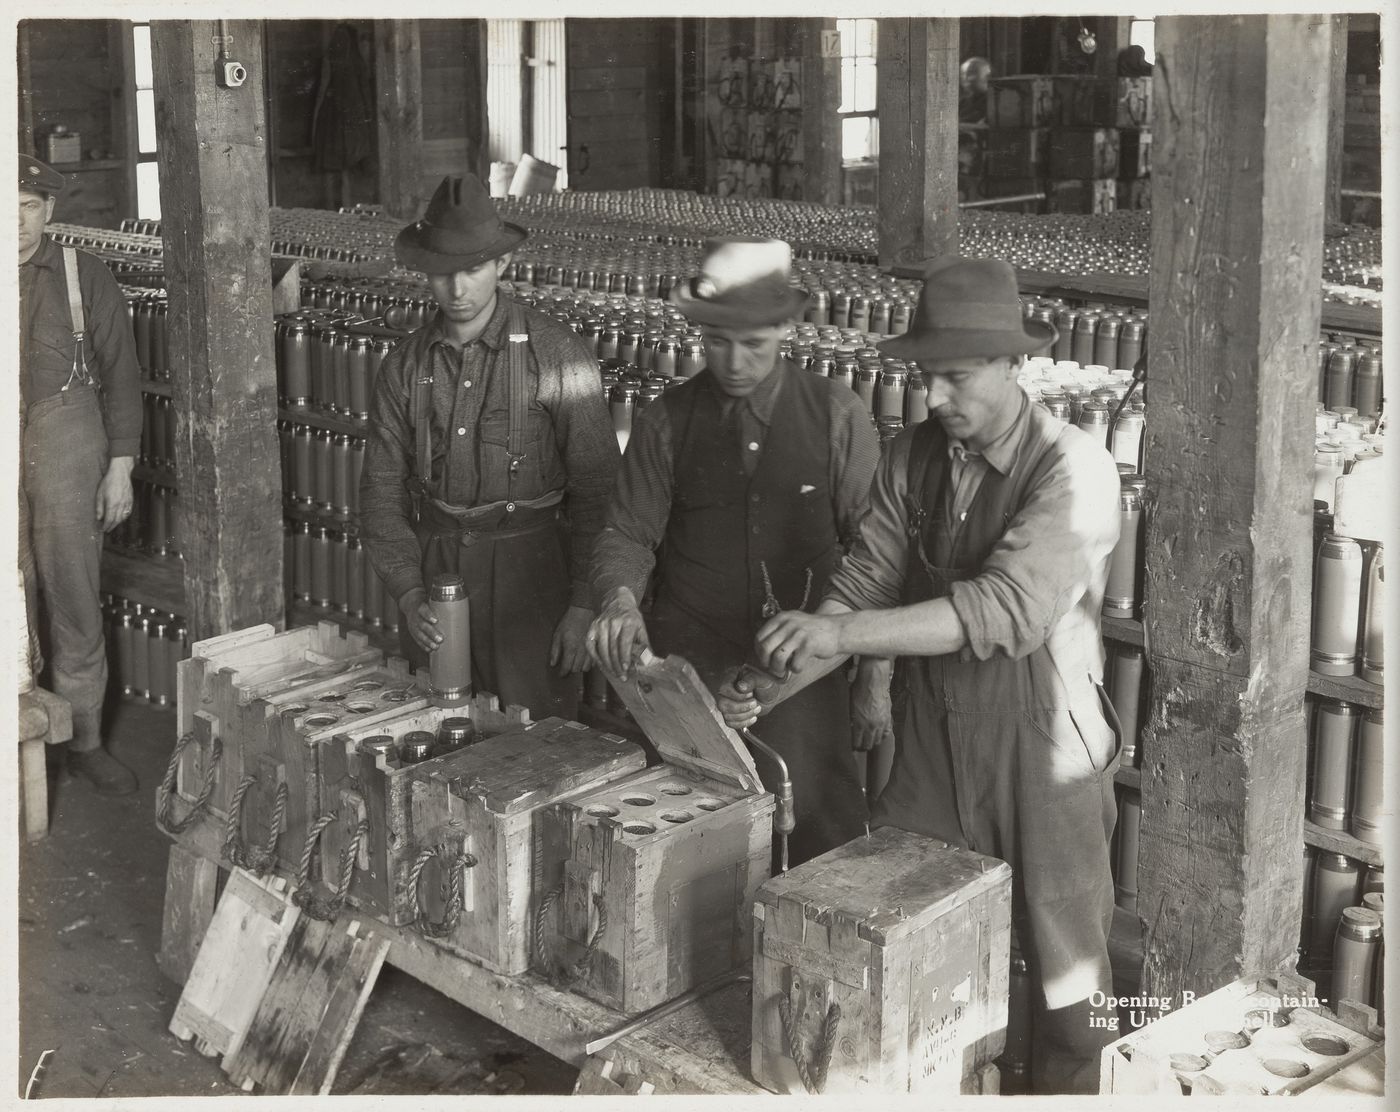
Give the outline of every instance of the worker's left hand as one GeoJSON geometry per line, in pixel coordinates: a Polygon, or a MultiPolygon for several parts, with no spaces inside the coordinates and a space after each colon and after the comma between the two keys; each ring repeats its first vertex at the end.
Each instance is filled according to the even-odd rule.
{"type": "Polygon", "coordinates": [[[756,647],[759,662],[773,675],[783,675],[786,671],[801,672],[809,664],[840,654],[838,621],[832,616],[810,614],[800,611],[785,611],[771,619],[757,632],[756,647]]]}
{"type": "Polygon", "coordinates": [[[888,743],[892,743],[894,739],[890,687],[891,674],[890,661],[878,659],[863,659],[858,667],[850,689],[851,707],[852,749],[859,751],[873,751],[888,743]]]}
{"type": "Polygon", "coordinates": [[[586,644],[587,634],[593,619],[593,613],[588,607],[570,606],[561,619],[553,635],[549,664],[557,667],[559,675],[582,672],[590,665],[586,644]]]}
{"type": "Polygon", "coordinates": [[[95,504],[95,516],[104,531],[110,531],[130,516],[134,505],[134,497],[131,475],[134,460],[130,457],[118,457],[110,460],[106,471],[97,489],[95,504]]]}
{"type": "Polygon", "coordinates": [[[765,709],[754,696],[751,688],[740,688],[735,683],[735,675],[721,684],[715,693],[716,704],[728,726],[732,729],[746,728],[754,724],[765,709]]]}

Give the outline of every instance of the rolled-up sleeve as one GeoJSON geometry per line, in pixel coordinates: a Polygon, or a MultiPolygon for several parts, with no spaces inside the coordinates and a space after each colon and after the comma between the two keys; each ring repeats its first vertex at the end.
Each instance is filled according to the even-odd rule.
{"type": "Polygon", "coordinates": [[[603,526],[593,550],[591,582],[595,606],[599,606],[609,593],[619,587],[628,587],[640,601],[655,565],[655,551],[664,537],[672,505],[672,476],[669,414],[665,404],[656,402],[637,412],[612,496],[608,504],[603,526]]]}
{"type": "Polygon", "coordinates": [[[854,610],[887,609],[901,604],[908,555],[907,518],[905,507],[910,430],[896,438],[887,448],[876,469],[869,497],[869,509],[861,521],[854,542],[829,582],[825,598],[838,602],[854,610]]]}
{"type": "Polygon", "coordinates": [[[1111,456],[1089,438],[1069,429],[1054,447],[1055,458],[1038,481],[975,577],[951,584],[951,602],[968,636],[967,652],[980,661],[999,653],[1018,660],[1042,645],[1063,616],[1089,593],[1102,592],[1106,566],[1119,535],[1119,477],[1111,456]]]}

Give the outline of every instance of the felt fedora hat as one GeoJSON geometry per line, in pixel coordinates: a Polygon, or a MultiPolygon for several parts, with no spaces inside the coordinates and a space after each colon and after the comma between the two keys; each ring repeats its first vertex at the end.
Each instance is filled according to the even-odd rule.
{"type": "Polygon", "coordinates": [[[931,260],[925,270],[924,283],[910,330],[876,345],[884,353],[897,358],[919,361],[959,358],[991,358],[1030,354],[1053,342],[1058,334],[1052,325],[1023,318],[1014,269],[1002,260],[944,256],[931,260]]]}
{"type": "Polygon", "coordinates": [[[526,229],[502,220],[485,188],[475,175],[445,176],[433,195],[422,218],[402,229],[396,238],[395,251],[398,261],[407,268],[428,273],[451,273],[469,269],[511,251],[528,237],[526,229]]]}
{"type": "Polygon", "coordinates": [[[681,283],[671,293],[670,300],[688,320],[703,325],[734,328],[772,326],[794,318],[802,312],[808,294],[789,283],[792,254],[789,244],[780,240],[732,238],[718,238],[707,241],[700,274],[688,282],[681,283]]]}

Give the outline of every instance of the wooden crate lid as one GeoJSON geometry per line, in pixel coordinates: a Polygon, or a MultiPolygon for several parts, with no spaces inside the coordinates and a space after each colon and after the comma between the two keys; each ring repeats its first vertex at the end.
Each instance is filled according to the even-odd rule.
{"type": "Polygon", "coordinates": [[[678,654],[660,658],[645,650],[626,681],[609,672],[606,677],[624,701],[636,722],[667,763],[688,769],[759,794],[764,791],[754,760],[737,733],[725,724],[713,697],[691,665],[678,654]]]}
{"type": "Polygon", "coordinates": [[[510,729],[453,754],[450,765],[442,771],[454,795],[479,797],[489,811],[506,815],[535,807],[593,784],[613,780],[646,768],[646,755],[640,745],[563,718],[551,717],[530,725],[510,729]]]}
{"type": "Polygon", "coordinates": [[[931,838],[890,827],[882,827],[763,883],[755,899],[772,908],[785,901],[803,903],[805,917],[822,923],[836,916],[859,923],[859,937],[883,945],[919,929],[976,896],[1004,885],[1009,899],[1011,872],[1008,863],[931,838]]]}

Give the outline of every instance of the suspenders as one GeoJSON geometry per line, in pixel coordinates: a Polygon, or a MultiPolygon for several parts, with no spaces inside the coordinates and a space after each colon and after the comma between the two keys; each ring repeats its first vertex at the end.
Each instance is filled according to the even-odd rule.
{"type": "Polygon", "coordinates": [[[77,255],[75,248],[63,247],[62,252],[74,346],[73,362],[68,381],[60,390],[67,391],[75,382],[79,385],[96,386],[86,365],[84,350],[85,336],[85,317],[80,288],[77,255]]]}
{"type": "MultiPolygon", "coordinates": [[[[528,409],[527,349],[529,338],[523,313],[518,304],[511,302],[508,318],[508,341],[505,349],[508,404],[507,453],[510,462],[507,480],[507,495],[504,507],[508,513],[515,511],[514,485],[520,462],[525,459],[524,440],[528,409]]],[[[415,380],[410,419],[414,424],[417,474],[415,503],[427,496],[431,473],[430,411],[432,378],[430,374],[415,380]]]]}

